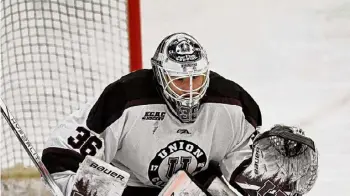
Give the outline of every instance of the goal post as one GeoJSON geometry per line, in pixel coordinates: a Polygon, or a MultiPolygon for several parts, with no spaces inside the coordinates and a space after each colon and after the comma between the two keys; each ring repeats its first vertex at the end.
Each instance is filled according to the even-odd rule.
{"type": "MultiPolygon", "coordinates": [[[[0,88],[0,96],[5,102],[36,149],[41,154],[50,131],[67,115],[90,99],[99,95],[106,86],[131,71],[142,69],[142,62],[140,8],[140,0],[76,0],[72,1],[64,0],[49,0],[43,1],[29,0],[1,0],[0,7],[0,41],[1,47],[0,88]]],[[[40,177],[33,167],[31,160],[21,146],[5,121],[1,117],[1,168],[2,192],[4,180],[14,180],[40,177]]]]}
{"type": "Polygon", "coordinates": [[[140,1],[138,0],[128,0],[128,7],[127,5],[128,13],[128,17],[129,41],[130,55],[129,59],[130,65],[130,70],[131,72],[142,68],[142,50],[141,29],[141,14],[140,1]]]}

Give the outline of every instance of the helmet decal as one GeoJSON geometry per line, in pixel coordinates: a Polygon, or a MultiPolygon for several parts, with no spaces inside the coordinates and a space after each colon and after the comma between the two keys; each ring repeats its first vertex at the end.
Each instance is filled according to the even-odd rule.
{"type": "Polygon", "coordinates": [[[167,52],[170,60],[180,63],[192,63],[201,59],[201,48],[199,45],[188,39],[182,39],[178,40],[176,39],[169,43],[167,52]]]}

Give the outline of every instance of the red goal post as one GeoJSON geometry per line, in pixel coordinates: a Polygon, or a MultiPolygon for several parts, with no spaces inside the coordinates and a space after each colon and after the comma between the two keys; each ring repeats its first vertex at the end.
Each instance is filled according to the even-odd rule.
{"type": "Polygon", "coordinates": [[[130,58],[130,70],[131,72],[137,70],[142,69],[142,49],[141,28],[141,15],[140,0],[128,0],[128,18],[129,36],[130,58]]]}

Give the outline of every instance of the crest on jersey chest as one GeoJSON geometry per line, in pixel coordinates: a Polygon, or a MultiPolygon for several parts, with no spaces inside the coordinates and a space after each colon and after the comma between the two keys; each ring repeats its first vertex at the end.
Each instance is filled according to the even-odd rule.
{"type": "Polygon", "coordinates": [[[207,162],[207,156],[204,151],[197,145],[189,141],[183,140],[178,140],[169,144],[165,147],[158,151],[153,159],[149,164],[148,175],[150,181],[155,185],[160,187],[164,187],[171,176],[175,173],[180,170],[185,170],[192,174],[196,173],[200,171],[204,168],[207,162]]]}

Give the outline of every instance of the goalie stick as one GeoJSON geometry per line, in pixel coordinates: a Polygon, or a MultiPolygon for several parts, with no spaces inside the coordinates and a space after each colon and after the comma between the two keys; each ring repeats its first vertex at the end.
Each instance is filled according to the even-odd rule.
{"type": "Polygon", "coordinates": [[[39,171],[41,176],[41,178],[50,190],[52,194],[56,195],[57,196],[63,196],[63,194],[59,188],[56,184],[45,166],[41,160],[40,156],[38,154],[17,122],[10,112],[9,110],[1,98],[0,97],[0,102],[1,112],[7,122],[24,148],[35,165],[39,171]]]}

